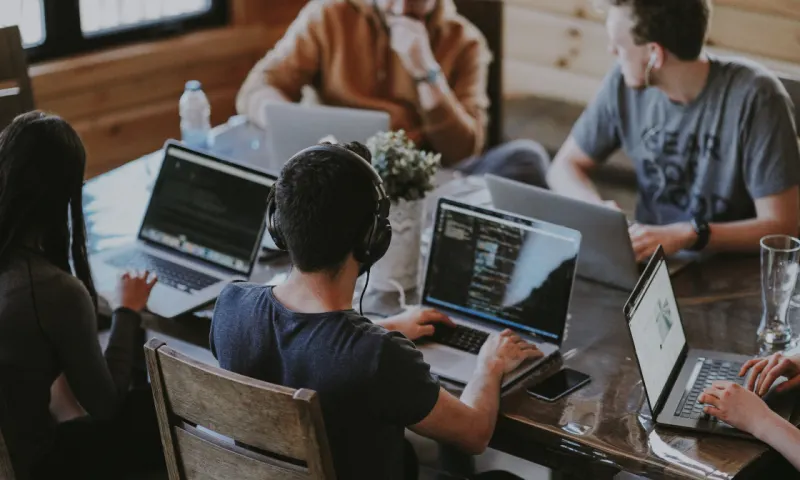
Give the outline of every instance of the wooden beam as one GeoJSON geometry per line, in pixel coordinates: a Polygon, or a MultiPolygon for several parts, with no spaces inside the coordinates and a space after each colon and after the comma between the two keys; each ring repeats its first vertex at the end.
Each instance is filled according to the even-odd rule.
{"type": "Polygon", "coordinates": [[[99,84],[117,82],[124,78],[139,77],[147,74],[160,75],[167,70],[183,68],[206,62],[212,62],[255,52],[265,53],[271,45],[271,32],[263,26],[254,25],[246,27],[229,27],[198,32],[165,41],[151,42],[34,65],[30,70],[37,103],[43,99],[63,94],[70,91],[92,88],[99,84]]]}
{"type": "Polygon", "coordinates": [[[273,26],[283,26],[285,29],[296,17],[299,12],[308,0],[282,0],[275,2],[271,2],[263,0],[231,0],[230,4],[232,24],[237,25],[242,25],[263,24],[273,26]]]}
{"type": "Polygon", "coordinates": [[[163,101],[171,101],[177,103],[188,79],[198,79],[206,92],[226,87],[235,87],[241,84],[257,59],[257,55],[245,54],[218,61],[205,61],[191,65],[185,65],[172,69],[166,69],[158,74],[148,73],[133,77],[124,77],[115,82],[101,83],[91,89],[79,89],[64,95],[41,98],[37,107],[60,115],[69,121],[76,121],[94,116],[100,116],[163,101]]]}

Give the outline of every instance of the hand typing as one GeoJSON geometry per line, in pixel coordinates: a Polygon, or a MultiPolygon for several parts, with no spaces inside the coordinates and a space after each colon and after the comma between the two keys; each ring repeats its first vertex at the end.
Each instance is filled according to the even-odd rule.
{"type": "Polygon", "coordinates": [[[659,245],[662,245],[665,255],[671,255],[680,251],[691,247],[694,243],[696,239],[696,234],[689,223],[678,223],[661,226],[646,225],[635,223],[629,227],[629,233],[636,258],[639,263],[646,260],[653,254],[659,245]]]}
{"type": "Polygon", "coordinates": [[[490,371],[502,373],[504,375],[516,369],[524,360],[543,357],[543,353],[534,345],[527,342],[509,329],[490,335],[480,350],[478,362],[490,371]]]}
{"type": "Polygon", "coordinates": [[[151,292],[157,281],[155,274],[151,275],[149,271],[132,273],[127,272],[120,278],[117,289],[120,300],[120,306],[138,312],[144,310],[147,304],[151,292]]]}
{"type": "Polygon", "coordinates": [[[752,392],[735,383],[727,381],[717,381],[707,388],[697,400],[701,403],[707,404],[704,408],[705,413],[713,416],[743,431],[755,434],[755,431],[765,418],[773,413],[762,399],[752,392]]]}
{"type": "Polygon", "coordinates": [[[778,392],[793,388],[800,385],[800,355],[785,357],[781,353],[777,353],[765,358],[752,359],[745,363],[740,371],[739,376],[744,376],[749,373],[750,374],[746,383],[746,388],[750,391],[754,392],[760,396],[764,396],[768,392],[775,381],[782,377],[786,377],[789,380],[775,388],[778,392]]]}
{"type": "Polygon", "coordinates": [[[390,29],[390,44],[392,49],[398,56],[406,70],[415,78],[423,77],[430,69],[437,68],[437,63],[431,49],[429,36],[424,23],[418,20],[404,16],[391,16],[386,19],[390,29]]]}
{"type": "Polygon", "coordinates": [[[434,309],[414,307],[407,310],[402,313],[379,322],[385,329],[399,332],[406,336],[409,340],[415,340],[427,336],[432,336],[434,333],[434,324],[441,323],[454,328],[456,325],[449,317],[434,309]]]}

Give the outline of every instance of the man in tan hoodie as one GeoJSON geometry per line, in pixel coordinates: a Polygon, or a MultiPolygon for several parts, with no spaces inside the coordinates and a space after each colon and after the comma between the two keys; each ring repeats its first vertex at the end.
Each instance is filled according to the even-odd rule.
{"type": "Polygon", "coordinates": [[[311,0],[302,10],[283,37],[251,71],[237,97],[237,110],[259,126],[268,128],[264,116],[264,103],[279,101],[299,102],[304,85],[312,86],[322,104],[355,108],[382,110],[390,113],[392,129],[404,129],[420,148],[441,153],[443,165],[469,174],[492,173],[543,186],[549,159],[544,149],[533,141],[514,141],[495,148],[483,154],[489,101],[486,93],[488,69],[491,57],[484,38],[477,28],[457,13],[452,0],[311,0]]]}

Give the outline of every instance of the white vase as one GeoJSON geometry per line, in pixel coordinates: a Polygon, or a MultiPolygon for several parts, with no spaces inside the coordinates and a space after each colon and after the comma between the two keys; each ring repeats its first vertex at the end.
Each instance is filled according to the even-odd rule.
{"type": "Polygon", "coordinates": [[[392,238],[390,246],[384,257],[373,266],[370,273],[370,288],[380,291],[397,291],[399,286],[405,290],[416,288],[419,265],[421,226],[424,200],[406,201],[401,199],[396,202],[392,202],[389,217],[392,228],[392,238]]]}

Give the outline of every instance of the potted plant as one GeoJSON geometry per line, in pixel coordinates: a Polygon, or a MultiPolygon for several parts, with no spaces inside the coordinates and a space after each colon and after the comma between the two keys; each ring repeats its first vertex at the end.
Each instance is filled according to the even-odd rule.
{"type": "Polygon", "coordinates": [[[377,133],[366,142],[372,156],[372,164],[382,179],[386,193],[391,201],[391,208],[389,218],[393,232],[391,244],[386,254],[372,269],[370,283],[376,290],[393,291],[400,287],[407,290],[416,286],[419,264],[421,225],[425,195],[434,188],[434,177],[440,165],[440,155],[418,150],[413,141],[408,138],[403,130],[377,133]]]}

